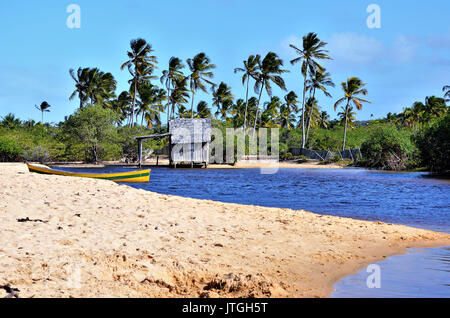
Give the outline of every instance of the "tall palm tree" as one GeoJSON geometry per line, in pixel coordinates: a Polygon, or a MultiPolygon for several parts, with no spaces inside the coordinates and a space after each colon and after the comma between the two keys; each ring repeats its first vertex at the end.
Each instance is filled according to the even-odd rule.
{"type": "Polygon", "coordinates": [[[99,104],[103,106],[110,106],[110,100],[116,97],[115,92],[117,83],[112,74],[103,72],[96,68],[79,68],[76,74],[75,74],[73,69],[70,69],[69,73],[76,83],[75,86],[76,88],[69,98],[71,101],[77,94],[80,100],[80,108],[84,107],[90,99],[91,105],[99,104]]]}
{"type": "Polygon", "coordinates": [[[199,53],[192,59],[188,59],[187,63],[191,73],[189,77],[190,83],[190,87],[192,95],[191,112],[191,116],[193,119],[194,112],[193,114],[194,99],[196,91],[200,89],[207,94],[207,90],[205,84],[214,85],[214,83],[210,81],[214,76],[211,70],[216,68],[215,64],[211,64],[209,57],[207,57],[205,53],[199,53]]]}
{"type": "Polygon", "coordinates": [[[446,113],[446,108],[445,99],[436,97],[434,96],[430,96],[432,97],[426,97],[424,107],[425,114],[424,118],[427,122],[428,121],[434,118],[438,118],[444,114],[446,113]]]}
{"type": "Polygon", "coordinates": [[[326,128],[328,128],[330,116],[329,115],[326,111],[322,111],[320,114],[318,122],[320,128],[328,129],[326,128]]]}
{"type": "MultiPolygon", "coordinates": [[[[318,68],[314,74],[311,74],[311,78],[306,81],[307,83],[306,89],[310,91],[310,98],[317,102],[315,98],[316,89],[322,92],[327,97],[331,98],[332,96],[327,90],[327,86],[335,87],[335,85],[331,78],[329,73],[324,69],[318,68]]],[[[308,114],[307,125],[307,129],[305,139],[306,139],[305,143],[309,142],[308,141],[311,123],[312,121],[313,112],[317,107],[310,107],[310,112],[306,114],[308,114]]]]}
{"type": "Polygon", "coordinates": [[[309,134],[312,122],[314,122],[318,120],[320,116],[320,106],[318,106],[317,101],[314,97],[310,97],[307,101],[305,108],[305,110],[308,114],[307,125],[306,139],[308,142],[309,134]]]}
{"type": "Polygon", "coordinates": [[[42,116],[41,122],[43,125],[44,121],[44,112],[50,112],[49,108],[52,106],[45,101],[44,101],[40,104],[39,108],[36,104],[35,107],[36,109],[40,111],[42,116]]]}
{"type": "Polygon", "coordinates": [[[76,84],[75,85],[76,88],[69,98],[71,101],[77,94],[80,100],[80,104],[79,108],[83,108],[88,99],[88,95],[90,88],[89,89],[90,84],[89,79],[89,68],[79,68],[76,74],[75,74],[73,69],[70,69],[69,72],[76,84]]]}
{"type": "Polygon", "coordinates": [[[253,133],[253,137],[256,130],[256,126],[257,124],[259,107],[261,100],[262,94],[265,89],[270,98],[272,96],[272,82],[286,92],[286,87],[285,82],[281,75],[282,74],[288,72],[288,71],[281,68],[283,66],[283,62],[278,56],[278,55],[270,51],[260,63],[257,75],[256,74],[255,92],[259,94],[257,107],[255,117],[253,133]]]}
{"type": "Polygon", "coordinates": [[[297,101],[298,97],[295,93],[296,92],[291,91],[286,95],[284,97],[285,102],[280,108],[280,119],[279,121],[282,128],[286,128],[290,130],[290,129],[294,127],[295,116],[294,114],[299,112],[299,110],[297,106],[298,100],[297,101]]]}
{"type": "Polygon", "coordinates": [[[267,128],[275,127],[279,127],[279,123],[278,125],[280,115],[281,101],[278,96],[273,96],[270,101],[265,103],[265,109],[264,111],[261,115],[261,125],[267,128]]]}
{"type": "MultiPolygon", "coordinates": [[[[163,103],[166,99],[166,91],[155,86],[149,83],[145,83],[138,86],[138,91],[140,98],[139,106],[137,114],[142,116],[141,119],[141,127],[143,124],[144,118],[151,119],[151,122],[155,121],[159,122],[161,117],[160,113],[163,109],[163,103]]],[[[149,122],[147,119],[147,123],[149,122]]]]}
{"type": "Polygon", "coordinates": [[[290,61],[292,65],[301,62],[301,73],[304,79],[303,95],[302,108],[302,116],[301,120],[302,126],[302,148],[304,148],[306,143],[305,126],[305,107],[307,87],[307,81],[308,71],[310,75],[314,75],[317,70],[325,70],[317,61],[323,59],[332,59],[328,54],[327,55],[328,51],[324,49],[327,43],[320,40],[317,36],[317,34],[311,32],[304,36],[303,39],[302,48],[301,49],[290,43],[290,47],[293,48],[298,55],[298,57],[290,61]]]}
{"type": "Polygon", "coordinates": [[[131,51],[128,51],[127,54],[129,60],[123,63],[120,67],[122,71],[125,67],[127,67],[132,77],[133,78],[129,81],[131,86],[130,91],[133,99],[132,112],[132,119],[131,126],[133,126],[134,122],[137,93],[138,84],[143,81],[149,80],[156,77],[151,75],[156,67],[157,61],[156,56],[150,55],[153,51],[151,45],[147,43],[144,39],[139,38],[130,41],[131,51]]]}
{"type": "Polygon", "coordinates": [[[170,98],[172,89],[175,89],[175,84],[176,80],[181,80],[184,76],[182,70],[185,66],[182,62],[182,60],[176,57],[171,57],[169,61],[169,65],[168,69],[163,71],[160,79],[162,84],[165,85],[167,92],[167,128],[169,123],[171,106],[171,100],[170,98]]]}
{"type": "Polygon", "coordinates": [[[245,61],[243,61],[244,67],[242,68],[235,68],[234,73],[243,72],[242,79],[242,84],[246,86],[246,99],[245,103],[244,122],[243,126],[244,134],[245,136],[245,131],[247,127],[248,100],[250,78],[257,80],[260,63],[261,55],[252,55],[245,61]]]}
{"type": "Polygon", "coordinates": [[[450,102],[450,85],[447,85],[443,87],[444,95],[445,102],[450,102]]]}
{"type": "Polygon", "coordinates": [[[110,108],[114,111],[119,115],[119,124],[120,124],[126,119],[128,119],[128,125],[131,121],[132,103],[132,99],[128,91],[123,91],[111,104],[110,108]]]}
{"type": "Polygon", "coordinates": [[[234,97],[229,86],[222,81],[217,88],[217,90],[213,84],[212,89],[213,101],[212,105],[218,109],[215,114],[216,116],[220,115],[222,119],[226,119],[232,107],[232,102],[233,104],[234,97]]]}
{"type": "Polygon", "coordinates": [[[92,105],[98,104],[108,108],[111,104],[111,99],[116,97],[115,92],[117,83],[112,74],[103,72],[95,68],[91,70],[92,75],[93,87],[90,97],[92,105]]]}
{"type": "Polygon", "coordinates": [[[244,118],[245,110],[248,106],[248,102],[247,104],[243,99],[239,99],[232,105],[230,113],[232,116],[231,120],[232,120],[234,129],[235,128],[240,127],[244,125],[244,118]]]}
{"type": "Polygon", "coordinates": [[[211,116],[211,111],[208,105],[205,101],[200,101],[197,105],[196,119],[197,118],[210,118],[211,116]]]}
{"type": "Polygon", "coordinates": [[[175,79],[174,84],[174,86],[171,92],[170,99],[170,103],[172,107],[171,112],[172,116],[174,116],[175,112],[175,108],[176,106],[179,110],[181,106],[182,107],[184,108],[184,104],[188,102],[189,96],[188,82],[189,78],[187,77],[182,77],[184,78],[179,78],[175,79]]]}
{"type": "MultiPolygon", "coordinates": [[[[345,116],[348,116],[349,112],[349,108],[352,104],[355,105],[358,110],[362,110],[362,103],[372,103],[368,101],[357,96],[363,95],[364,96],[368,95],[368,91],[364,88],[366,84],[362,82],[362,80],[356,77],[351,77],[346,82],[342,82],[341,86],[345,94],[345,96],[337,101],[334,106],[336,112],[337,107],[342,104],[346,102],[346,107],[345,105],[344,112],[345,116]]],[[[345,151],[345,146],[347,130],[347,119],[345,119],[345,124],[342,150],[345,151]]]]}
{"type": "Polygon", "coordinates": [[[347,108],[342,107],[342,112],[339,112],[338,115],[341,124],[344,125],[344,124],[348,126],[349,127],[354,127],[354,123],[356,120],[356,112],[353,111],[353,106],[351,106],[346,109],[347,108]]]}

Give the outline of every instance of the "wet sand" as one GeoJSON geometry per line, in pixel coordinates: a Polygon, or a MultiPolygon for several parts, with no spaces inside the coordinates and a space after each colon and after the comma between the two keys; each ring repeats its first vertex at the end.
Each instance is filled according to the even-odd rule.
{"type": "Polygon", "coordinates": [[[305,211],[240,205],[170,196],[135,189],[108,181],[30,174],[24,164],[0,164],[0,283],[19,289],[19,297],[328,297],[338,280],[390,255],[404,253],[406,248],[450,245],[450,235],[397,225],[313,214],[305,211]]]}

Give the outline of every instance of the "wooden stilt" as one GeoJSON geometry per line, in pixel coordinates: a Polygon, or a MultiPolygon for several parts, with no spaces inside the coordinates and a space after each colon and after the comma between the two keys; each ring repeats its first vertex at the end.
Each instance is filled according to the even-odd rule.
{"type": "Polygon", "coordinates": [[[138,165],[140,169],[142,165],[142,141],[144,140],[140,139],[138,141],[138,165]]]}

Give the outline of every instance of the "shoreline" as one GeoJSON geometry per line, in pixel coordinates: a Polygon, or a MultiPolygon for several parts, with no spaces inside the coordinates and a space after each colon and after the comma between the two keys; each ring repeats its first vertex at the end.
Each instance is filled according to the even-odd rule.
{"type": "Polygon", "coordinates": [[[354,274],[369,264],[397,254],[404,254],[407,248],[450,246],[450,234],[440,233],[398,225],[314,214],[306,211],[241,205],[163,195],[101,180],[30,174],[24,164],[0,164],[0,195],[2,199],[0,213],[0,285],[10,284],[20,290],[19,297],[329,297],[335,283],[346,276],[354,274]],[[82,288],[71,286],[74,272],[80,274],[82,288]]]}
{"type": "MultiPolygon", "coordinates": [[[[258,168],[280,168],[321,169],[342,169],[346,167],[344,166],[336,164],[321,164],[318,162],[297,163],[289,161],[285,161],[274,163],[272,162],[262,161],[260,162],[240,162],[234,165],[228,164],[212,164],[208,165],[207,169],[235,169],[258,168]]],[[[127,164],[116,161],[106,161],[98,164],[88,164],[80,162],[69,162],[65,163],[61,162],[49,163],[48,165],[55,167],[78,168],[103,168],[109,166],[122,166],[137,167],[136,163],[127,164]]],[[[152,160],[146,160],[141,167],[156,167],[156,159],[152,160]]],[[[160,159],[158,167],[169,167],[169,161],[166,159],[160,159]]]]}

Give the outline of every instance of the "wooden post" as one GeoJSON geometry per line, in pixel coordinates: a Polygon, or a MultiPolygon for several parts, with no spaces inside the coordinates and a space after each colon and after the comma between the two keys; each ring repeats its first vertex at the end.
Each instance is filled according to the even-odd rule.
{"type": "Polygon", "coordinates": [[[138,165],[140,169],[142,165],[142,141],[143,141],[142,139],[138,139],[138,165]]]}
{"type": "Polygon", "coordinates": [[[156,166],[160,165],[159,164],[159,154],[157,157],[156,166]]]}

